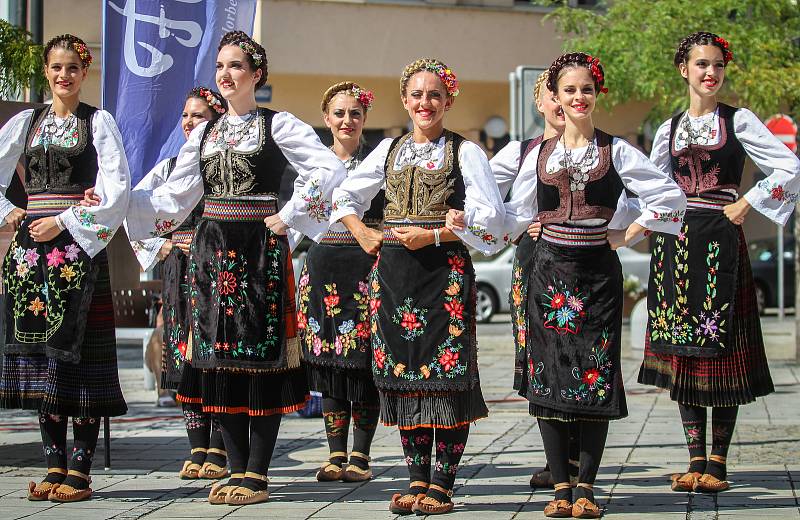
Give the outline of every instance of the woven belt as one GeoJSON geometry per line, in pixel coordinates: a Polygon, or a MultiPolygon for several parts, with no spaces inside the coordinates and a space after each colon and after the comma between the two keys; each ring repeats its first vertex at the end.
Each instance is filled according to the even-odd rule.
{"type": "Polygon", "coordinates": [[[542,228],[541,238],[546,241],[557,244],[578,247],[593,247],[607,244],[607,226],[577,227],[553,224],[545,224],[542,228]]]}
{"type": "Polygon", "coordinates": [[[174,243],[181,243],[190,244],[193,239],[194,231],[191,229],[180,229],[175,231],[171,235],[171,241],[174,243]]]}
{"type": "Polygon", "coordinates": [[[277,201],[273,198],[240,197],[222,198],[217,198],[209,197],[205,199],[203,219],[221,221],[244,222],[252,222],[261,221],[265,218],[277,213],[277,201]]]}
{"type": "Polygon", "coordinates": [[[49,216],[59,214],[82,201],[84,198],[84,194],[59,194],[46,193],[42,194],[32,194],[28,196],[27,216],[49,216]]]}
{"type": "Polygon", "coordinates": [[[728,192],[706,192],[699,196],[687,197],[687,208],[705,209],[709,209],[722,211],[724,207],[736,201],[736,195],[728,192]]]}
{"type": "Polygon", "coordinates": [[[391,228],[396,227],[420,227],[426,229],[430,229],[445,228],[445,221],[429,221],[427,222],[385,222],[383,230],[383,244],[401,245],[400,241],[397,239],[391,231],[391,228]]]}
{"type": "Polygon", "coordinates": [[[350,231],[338,231],[328,230],[319,243],[329,245],[358,245],[357,241],[350,231]]]}

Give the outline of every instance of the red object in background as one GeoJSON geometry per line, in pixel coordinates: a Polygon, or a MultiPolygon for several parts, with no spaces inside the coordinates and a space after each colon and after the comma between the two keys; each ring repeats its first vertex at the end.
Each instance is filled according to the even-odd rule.
{"type": "Polygon", "coordinates": [[[766,127],[793,152],[797,152],[797,142],[796,140],[798,131],[797,126],[790,116],[782,114],[777,114],[767,119],[765,123],[766,127]]]}

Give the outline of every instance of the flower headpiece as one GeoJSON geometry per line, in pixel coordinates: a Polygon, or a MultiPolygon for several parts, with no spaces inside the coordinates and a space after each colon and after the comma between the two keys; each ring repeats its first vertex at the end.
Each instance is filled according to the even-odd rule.
{"type": "Polygon", "coordinates": [[[256,67],[260,67],[262,63],[263,57],[258,51],[252,43],[248,41],[241,41],[237,43],[241,50],[247,54],[250,55],[256,67]]]}
{"type": "Polygon", "coordinates": [[[80,58],[85,67],[89,67],[93,60],[91,53],[88,48],[84,43],[78,42],[73,42],[72,45],[73,48],[80,58]]]}
{"type": "Polygon", "coordinates": [[[219,114],[223,114],[227,111],[216,95],[210,90],[201,86],[197,91],[200,97],[204,98],[208,104],[209,108],[213,110],[219,114]]]}
{"type": "Polygon", "coordinates": [[[374,95],[372,91],[366,90],[354,84],[353,87],[345,92],[353,96],[364,108],[367,112],[371,109],[374,99],[374,95]]]}
{"type": "Polygon", "coordinates": [[[432,61],[426,61],[421,70],[425,70],[436,74],[444,84],[449,95],[454,97],[459,95],[459,83],[455,75],[450,69],[439,63],[432,61]]]}
{"type": "Polygon", "coordinates": [[[723,52],[723,59],[726,66],[728,62],[733,61],[734,57],[733,53],[730,49],[730,45],[728,41],[721,37],[717,36],[714,41],[723,47],[724,51],[723,52]]]}
{"type": "Polygon", "coordinates": [[[604,75],[600,66],[600,60],[597,58],[587,54],[586,57],[587,62],[589,65],[589,70],[597,84],[600,85],[600,93],[608,93],[608,89],[604,85],[604,75]]]}

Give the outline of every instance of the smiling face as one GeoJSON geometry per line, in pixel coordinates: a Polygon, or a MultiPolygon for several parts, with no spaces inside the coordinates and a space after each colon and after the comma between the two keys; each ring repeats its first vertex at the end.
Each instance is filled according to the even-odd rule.
{"type": "Polygon", "coordinates": [[[562,108],[566,118],[575,121],[591,117],[596,101],[596,91],[593,77],[587,68],[579,66],[563,69],[558,81],[557,101],[562,108]]]}
{"type": "Polygon", "coordinates": [[[68,98],[78,95],[83,81],[88,73],[88,68],[84,67],[79,55],[74,50],[57,47],[51,50],[48,54],[45,66],[45,72],[52,94],[61,98],[68,98]]]}
{"type": "Polygon", "coordinates": [[[187,139],[194,128],[201,123],[209,120],[213,118],[212,111],[205,100],[195,97],[191,97],[186,100],[181,119],[181,124],[184,134],[187,139]]]}
{"type": "Polygon", "coordinates": [[[445,113],[452,105],[454,98],[448,97],[446,88],[438,76],[431,72],[422,71],[414,74],[409,80],[406,86],[405,94],[401,97],[403,104],[416,128],[425,131],[443,128],[443,120],[445,113]]]}
{"type": "Polygon", "coordinates": [[[338,92],[331,100],[328,104],[327,111],[323,116],[326,126],[330,129],[335,140],[343,143],[350,141],[358,142],[361,137],[366,116],[364,108],[356,98],[343,92],[338,92]]]}
{"type": "Polygon", "coordinates": [[[679,70],[683,78],[685,78],[691,90],[703,97],[715,96],[723,84],[725,75],[725,64],[722,51],[716,45],[699,45],[692,48],[685,63],[679,64],[679,70]]]}
{"type": "Polygon", "coordinates": [[[246,54],[240,47],[233,45],[226,45],[218,52],[216,67],[216,83],[222,96],[228,100],[243,99],[253,95],[256,86],[262,75],[262,70],[252,68],[246,54]]]}
{"type": "Polygon", "coordinates": [[[564,113],[552,92],[547,89],[544,84],[540,90],[540,94],[536,102],[537,109],[543,116],[548,126],[559,133],[563,132],[565,125],[565,118],[564,113]]]}

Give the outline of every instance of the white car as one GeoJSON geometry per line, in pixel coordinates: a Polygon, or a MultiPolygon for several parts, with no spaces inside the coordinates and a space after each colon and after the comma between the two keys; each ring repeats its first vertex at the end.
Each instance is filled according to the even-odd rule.
{"type": "MultiPolygon", "coordinates": [[[[512,246],[491,257],[485,257],[478,253],[472,255],[476,274],[477,298],[476,318],[478,322],[489,322],[494,314],[510,312],[508,297],[511,287],[512,269],[516,246],[512,246]]],[[[623,276],[627,278],[635,275],[642,287],[646,291],[649,276],[650,262],[650,254],[641,253],[630,248],[624,247],[617,250],[618,255],[622,266],[623,276]]]]}

